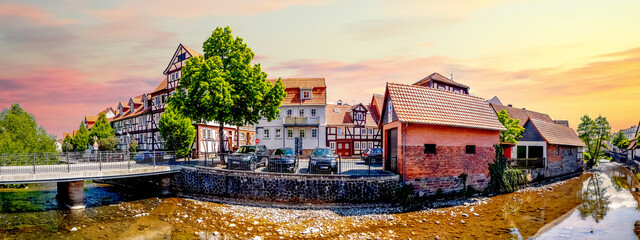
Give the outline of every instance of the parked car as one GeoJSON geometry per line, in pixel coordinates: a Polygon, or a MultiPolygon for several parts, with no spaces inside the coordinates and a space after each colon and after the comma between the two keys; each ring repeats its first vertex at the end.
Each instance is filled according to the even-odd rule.
{"type": "Polygon", "coordinates": [[[263,145],[243,145],[236,151],[229,156],[228,165],[229,169],[244,169],[254,171],[258,167],[262,166],[266,166],[269,157],[268,153],[268,149],[263,145]]]}
{"type": "Polygon", "coordinates": [[[309,158],[309,173],[338,173],[338,163],[337,158],[338,156],[333,153],[332,149],[328,148],[314,148],[312,154],[308,156],[309,158]]]}
{"type": "Polygon", "coordinates": [[[143,151],[143,152],[138,153],[134,156],[134,160],[137,162],[149,162],[153,161],[153,155],[151,152],[147,151],[143,151]]]}
{"type": "Polygon", "coordinates": [[[96,151],[87,149],[88,150],[85,150],[83,155],[82,156],[83,159],[86,160],[95,159],[97,158],[97,154],[96,151]]]}
{"type": "Polygon", "coordinates": [[[380,148],[369,148],[371,149],[367,149],[361,156],[361,160],[369,164],[380,162],[382,162],[382,149],[380,148]]]}
{"type": "Polygon", "coordinates": [[[291,148],[278,148],[272,154],[268,161],[268,165],[267,171],[280,172],[286,171],[295,173],[298,168],[298,158],[294,154],[294,150],[291,148]]]}
{"type": "Polygon", "coordinates": [[[112,153],[107,153],[108,157],[108,160],[113,162],[118,161],[122,161],[124,158],[124,153],[119,152],[116,152],[112,153]]]}

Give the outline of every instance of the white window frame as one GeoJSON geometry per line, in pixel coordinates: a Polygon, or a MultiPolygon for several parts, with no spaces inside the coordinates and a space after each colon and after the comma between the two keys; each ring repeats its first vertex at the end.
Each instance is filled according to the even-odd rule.
{"type": "Polygon", "coordinates": [[[354,142],[354,150],[360,150],[360,142],[354,142]]]}
{"type": "Polygon", "coordinates": [[[366,128],[362,128],[360,131],[361,135],[366,135],[367,133],[367,129],[366,128]]]}
{"type": "Polygon", "coordinates": [[[264,139],[268,139],[270,138],[270,134],[269,129],[263,129],[263,135],[264,139]]]}
{"type": "Polygon", "coordinates": [[[373,129],[369,128],[368,130],[368,134],[371,135],[373,135],[373,129]]]}
{"type": "Polygon", "coordinates": [[[305,115],[305,109],[304,108],[300,108],[299,111],[299,117],[304,117],[305,115]]]}
{"type": "Polygon", "coordinates": [[[301,99],[305,100],[312,99],[312,90],[302,90],[301,97],[301,99]],[[307,96],[304,95],[306,94],[307,96]]]}
{"type": "Polygon", "coordinates": [[[278,128],[276,128],[275,131],[275,138],[279,139],[282,138],[282,129],[278,128]]]}
{"type": "Polygon", "coordinates": [[[373,142],[369,142],[368,144],[369,148],[373,148],[373,142]]]}
{"type": "Polygon", "coordinates": [[[292,109],[288,109],[286,110],[287,114],[286,116],[288,117],[292,117],[292,109]]]}
{"type": "Polygon", "coordinates": [[[336,149],[335,142],[330,142],[330,147],[333,151],[334,150],[336,149]]]}

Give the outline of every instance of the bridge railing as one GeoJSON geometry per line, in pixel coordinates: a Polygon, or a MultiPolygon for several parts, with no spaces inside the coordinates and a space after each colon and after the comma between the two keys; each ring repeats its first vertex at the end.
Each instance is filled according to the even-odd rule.
{"type": "Polygon", "coordinates": [[[147,151],[134,153],[122,152],[94,151],[85,151],[87,152],[47,153],[13,154],[0,154],[0,175],[19,174],[54,173],[59,173],[77,171],[98,171],[114,169],[127,169],[169,164],[176,161],[175,154],[169,151],[147,151]]]}

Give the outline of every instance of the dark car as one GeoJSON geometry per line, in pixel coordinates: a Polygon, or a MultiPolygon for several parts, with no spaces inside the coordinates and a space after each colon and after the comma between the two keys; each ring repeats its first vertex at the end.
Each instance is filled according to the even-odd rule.
{"type": "Polygon", "coordinates": [[[371,149],[367,149],[361,156],[361,160],[369,164],[380,162],[382,162],[382,149],[380,148],[369,148],[371,149]]]}
{"type": "Polygon", "coordinates": [[[338,162],[337,157],[330,148],[315,148],[312,153],[309,157],[309,173],[338,173],[338,162]]]}
{"type": "Polygon", "coordinates": [[[296,172],[298,168],[298,158],[294,154],[294,150],[291,148],[278,148],[272,154],[268,161],[268,166],[267,170],[275,172],[296,172]]]}
{"type": "Polygon", "coordinates": [[[250,170],[254,171],[257,167],[262,166],[266,166],[268,159],[268,149],[263,145],[258,145],[250,146],[246,145],[241,147],[229,156],[229,169],[243,169],[250,170]]]}

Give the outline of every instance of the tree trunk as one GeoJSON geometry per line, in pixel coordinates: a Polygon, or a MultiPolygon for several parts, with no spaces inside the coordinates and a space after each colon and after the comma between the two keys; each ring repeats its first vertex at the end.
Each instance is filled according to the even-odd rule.
{"type": "Polygon", "coordinates": [[[224,132],[224,123],[220,122],[219,123],[219,148],[218,152],[220,157],[220,164],[225,164],[224,151],[224,138],[223,140],[224,132]]]}

